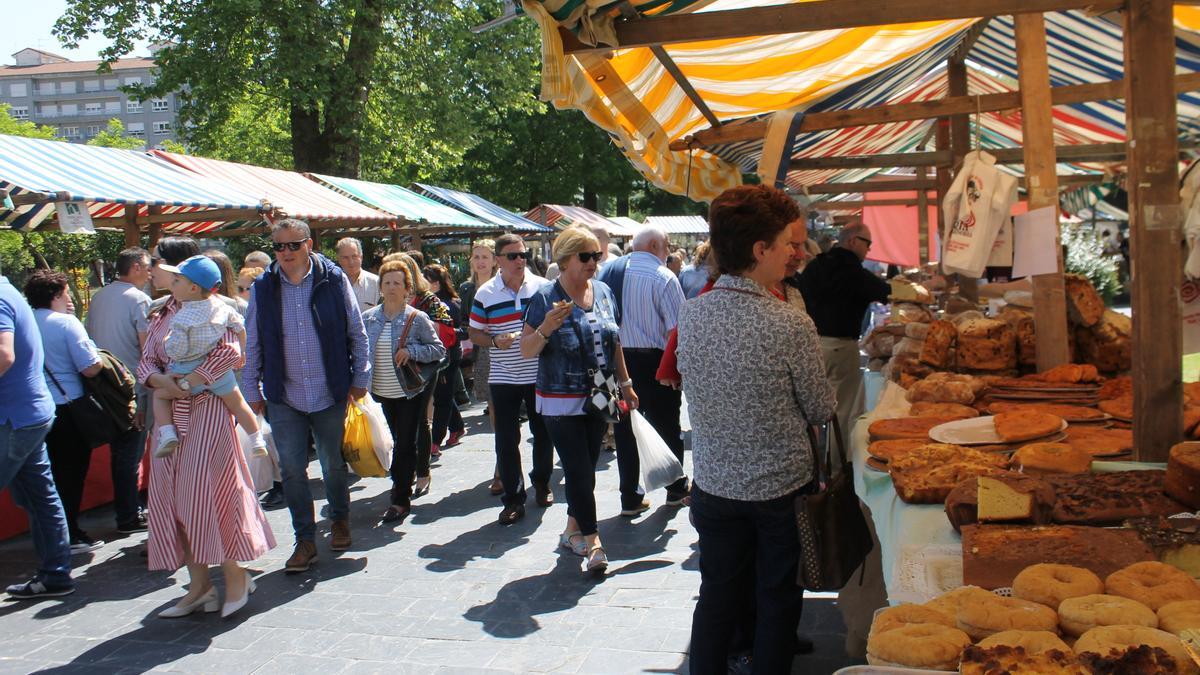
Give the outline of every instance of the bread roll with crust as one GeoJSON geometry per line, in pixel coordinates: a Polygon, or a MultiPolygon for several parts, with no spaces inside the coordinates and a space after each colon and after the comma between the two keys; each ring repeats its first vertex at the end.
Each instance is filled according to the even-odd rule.
{"type": "Polygon", "coordinates": [[[946,592],[925,603],[926,606],[953,617],[957,616],[959,609],[966,604],[987,599],[996,594],[977,586],[963,586],[946,592]]]}
{"type": "Polygon", "coordinates": [[[934,623],[954,628],[956,624],[954,617],[932,608],[918,604],[902,604],[882,610],[874,619],[871,628],[871,633],[878,633],[896,629],[903,626],[934,623]]]}
{"type": "Polygon", "coordinates": [[[1087,569],[1070,565],[1042,563],[1029,566],[1020,572],[1014,579],[1012,585],[1014,597],[1042,604],[1056,610],[1065,599],[1103,593],[1105,586],[1103,581],[1098,575],[1087,569]]]}
{"type": "Polygon", "coordinates": [[[1169,603],[1182,600],[1200,600],[1200,587],[1192,577],[1178,568],[1156,561],[1145,561],[1130,565],[1109,575],[1105,581],[1106,593],[1134,599],[1155,611],[1169,603]]]}
{"type": "Polygon", "coordinates": [[[1177,635],[1184,630],[1193,630],[1200,629],[1200,599],[1167,603],[1158,609],[1157,614],[1160,629],[1177,635]]]}
{"type": "Polygon", "coordinates": [[[1054,650],[1058,650],[1069,653],[1073,650],[1055,633],[1048,631],[1035,631],[1009,630],[994,634],[980,641],[977,645],[982,648],[988,648],[999,646],[1022,647],[1029,653],[1039,653],[1054,650]]]}
{"type": "Polygon", "coordinates": [[[1134,600],[1118,596],[1102,594],[1093,594],[1065,599],[1059,606],[1059,623],[1064,633],[1073,636],[1079,636],[1098,626],[1119,625],[1141,625],[1152,628],[1157,627],[1159,622],[1157,617],[1152,609],[1134,600]]]}
{"type": "Polygon", "coordinates": [[[1192,675],[1200,673],[1200,668],[1194,663],[1178,638],[1174,635],[1158,629],[1134,625],[1113,625],[1094,628],[1083,634],[1075,644],[1075,653],[1080,654],[1091,652],[1105,655],[1114,650],[1121,651],[1142,645],[1161,648],[1173,657],[1181,673],[1192,675]]]}
{"type": "Polygon", "coordinates": [[[1056,631],[1058,623],[1056,611],[1038,603],[1016,598],[1004,597],[992,594],[992,598],[984,598],[964,604],[959,610],[956,616],[957,627],[976,640],[1007,630],[1056,631]]]}
{"type": "Polygon", "coordinates": [[[962,631],[939,624],[913,624],[871,635],[867,644],[867,660],[870,665],[946,670],[956,670],[963,649],[971,644],[971,639],[962,631]]]}

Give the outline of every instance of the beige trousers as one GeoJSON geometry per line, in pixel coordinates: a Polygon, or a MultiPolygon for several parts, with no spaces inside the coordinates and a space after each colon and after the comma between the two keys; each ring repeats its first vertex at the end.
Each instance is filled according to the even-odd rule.
{"type": "Polygon", "coordinates": [[[824,361],[827,378],[836,395],[838,422],[845,438],[849,439],[854,421],[865,411],[865,392],[864,379],[857,340],[846,338],[820,337],[819,341],[824,361]]]}

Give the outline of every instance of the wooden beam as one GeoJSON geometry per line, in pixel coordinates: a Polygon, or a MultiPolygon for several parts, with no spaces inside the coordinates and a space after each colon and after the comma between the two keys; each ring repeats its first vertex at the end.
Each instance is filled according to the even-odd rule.
{"type": "Polygon", "coordinates": [[[124,231],[126,248],[136,247],[140,245],[140,233],[137,219],[139,206],[135,204],[125,204],[124,209],[123,227],[124,231]]]}
{"type": "Polygon", "coordinates": [[[55,195],[46,193],[32,192],[26,192],[21,194],[11,195],[11,200],[15,206],[42,204],[56,201],[55,195]]]}
{"type": "MultiPolygon", "coordinates": [[[[1111,178],[1108,174],[1076,174],[1074,175],[1057,175],[1057,183],[1060,190],[1067,187],[1098,184],[1102,184],[1111,178]]],[[[1022,189],[1027,189],[1027,180],[1024,176],[1019,179],[1019,187],[1022,189]]]]}
{"type": "Polygon", "coordinates": [[[936,182],[928,179],[907,178],[892,180],[870,180],[848,183],[823,183],[806,186],[809,194],[855,194],[881,192],[910,191],[936,188],[936,182]]]}
{"type": "Polygon", "coordinates": [[[713,128],[720,128],[721,122],[712,111],[664,48],[657,46],[651,46],[650,48],[655,57],[674,80],[687,97],[705,118],[713,128]]]}
{"type": "Polygon", "coordinates": [[[1027,193],[1029,211],[1048,206],[1054,209],[1056,227],[1053,252],[1057,261],[1056,271],[1047,274],[1033,275],[1034,317],[1037,326],[1036,345],[1037,369],[1042,371],[1070,361],[1066,304],[1064,288],[1061,240],[1057,228],[1058,193],[1047,54],[1044,17],[1040,14],[1022,14],[1014,17],[1020,87],[1022,95],[1022,114],[1025,170],[1029,185],[1027,193]]]}
{"type": "Polygon", "coordinates": [[[877,199],[875,200],[825,200],[812,202],[808,207],[812,209],[845,211],[850,210],[858,210],[866,207],[879,206],[914,206],[918,205],[918,199],[877,199]]]}
{"type": "Polygon", "coordinates": [[[854,156],[805,158],[792,160],[789,168],[794,171],[801,170],[844,169],[855,168],[887,168],[950,165],[952,161],[952,156],[949,150],[940,151],[854,156]]]}
{"type": "MultiPolygon", "coordinates": [[[[1020,91],[974,96],[965,95],[965,88],[964,95],[950,96],[940,99],[836,111],[814,112],[806,115],[802,122],[799,133],[950,116],[1017,109],[1021,107],[1020,91]]],[[[764,118],[745,122],[726,122],[722,127],[706,129],[670,144],[671,150],[685,150],[691,147],[702,147],[725,143],[758,140],[765,136],[769,120],[764,118]]],[[[1106,82],[1055,87],[1050,90],[1053,106],[1124,98],[1126,89],[1124,79],[1106,82]]],[[[1175,77],[1175,92],[1182,93],[1200,89],[1200,73],[1187,73],[1175,77]]]]}
{"type": "MultiPolygon", "coordinates": [[[[816,0],[812,2],[683,14],[677,14],[617,22],[615,27],[619,49],[689,42],[698,42],[893,24],[962,19],[1024,13],[1087,8],[1095,13],[1116,10],[1124,6],[1124,0],[960,0],[950,3],[939,0],[891,0],[885,3],[865,3],[860,0],[816,0]]],[[[614,47],[605,45],[586,46],[575,40],[573,45],[564,43],[564,53],[611,51],[614,47]]]]}
{"type": "Polygon", "coordinates": [[[985,17],[976,22],[966,33],[962,41],[948,59],[949,63],[956,63],[960,64],[966,61],[973,46],[986,29],[991,20],[991,17],[985,17]]]}
{"type": "MultiPolygon", "coordinates": [[[[1055,147],[1055,154],[1058,162],[1124,162],[1127,158],[1126,143],[1103,143],[1092,144],[1061,146],[1055,147]]],[[[995,156],[998,164],[1019,164],[1024,162],[1024,148],[1006,148],[986,151],[995,156]]],[[[1200,145],[1197,141],[1186,141],[1178,144],[1179,151],[1194,149],[1200,145]]]]}
{"type": "Polygon", "coordinates": [[[1132,265],[1131,290],[1133,325],[1132,365],[1135,460],[1165,462],[1170,446],[1182,439],[1182,324],[1180,292],[1183,262],[1180,202],[1179,198],[1176,97],[1172,94],[1169,79],[1175,68],[1174,30],[1171,4],[1160,0],[1129,0],[1124,17],[1124,67],[1128,85],[1126,119],[1129,159],[1127,181],[1132,265]]]}

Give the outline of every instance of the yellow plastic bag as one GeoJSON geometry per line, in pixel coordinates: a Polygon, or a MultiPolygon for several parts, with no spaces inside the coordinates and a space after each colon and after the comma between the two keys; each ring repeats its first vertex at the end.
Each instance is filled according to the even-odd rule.
{"type": "Polygon", "coordinates": [[[388,475],[387,467],[383,466],[374,446],[372,432],[370,415],[358,401],[347,406],[342,451],[344,458],[356,474],[363,477],[383,477],[388,475]]]}

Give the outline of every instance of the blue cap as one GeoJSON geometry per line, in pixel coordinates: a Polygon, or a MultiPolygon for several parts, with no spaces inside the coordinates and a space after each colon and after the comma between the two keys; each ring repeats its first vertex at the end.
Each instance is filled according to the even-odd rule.
{"type": "Polygon", "coordinates": [[[221,272],[217,264],[211,259],[203,255],[196,255],[185,260],[178,266],[160,264],[159,268],[169,272],[180,274],[206,291],[210,291],[220,285],[222,280],[221,272]]]}

